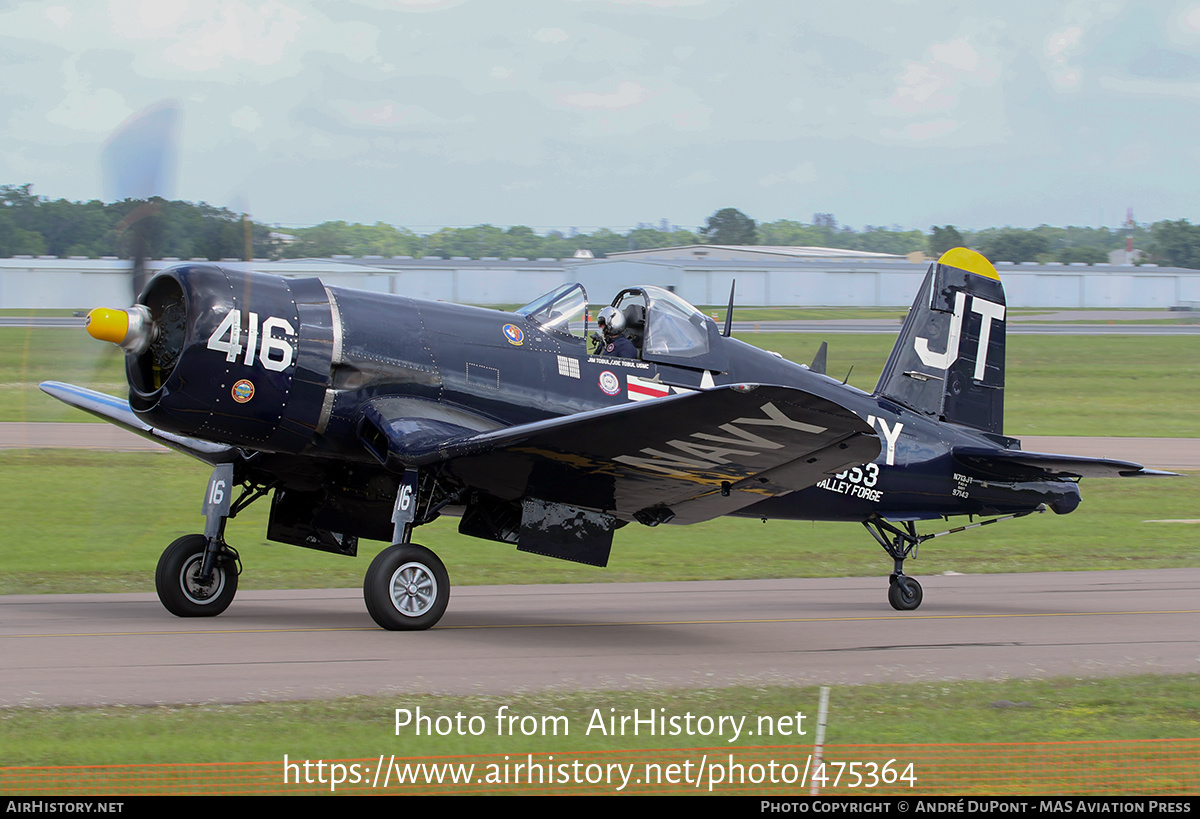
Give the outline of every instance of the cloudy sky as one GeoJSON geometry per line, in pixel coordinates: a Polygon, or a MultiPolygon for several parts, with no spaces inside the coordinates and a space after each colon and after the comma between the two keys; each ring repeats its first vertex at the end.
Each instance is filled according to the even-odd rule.
{"type": "Polygon", "coordinates": [[[37,195],[75,200],[106,199],[99,154],[112,131],[138,110],[171,98],[180,106],[179,166],[170,197],[247,209],[260,221],[297,227],[337,219],[415,227],[481,224],[624,229],[640,221],[695,226],[720,207],[737,207],[760,222],[833,213],[841,224],[921,228],[951,223],[964,227],[1119,224],[1131,205],[1138,221],[1200,217],[1200,2],[1140,0],[1027,1],[879,0],[816,3],[803,0],[125,0],[74,2],[0,0],[0,184],[32,184],[37,195]]]}

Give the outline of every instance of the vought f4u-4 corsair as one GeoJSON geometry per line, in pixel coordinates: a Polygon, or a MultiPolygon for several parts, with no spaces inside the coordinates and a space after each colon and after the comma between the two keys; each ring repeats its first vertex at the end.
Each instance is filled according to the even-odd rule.
{"type": "Polygon", "coordinates": [[[41,385],[52,396],[214,466],[204,500],[205,532],[173,541],[159,560],[155,584],[164,607],[177,616],[212,616],[225,610],[235,595],[241,561],[224,539],[225,520],[271,492],[268,539],[343,555],[356,555],[359,537],[390,542],[367,569],[363,596],[372,618],[386,630],[425,630],[440,620],[451,589],[442,560],[412,540],[414,530],[443,514],[458,514],[460,533],[515,545],[521,551],[606,566],[615,530],[627,525],[688,524],[728,515],[767,519],[853,521],[864,525],[893,561],[888,600],[899,611],[918,608],[922,586],[902,569],[919,544],[943,533],[917,534],[916,521],[983,515],[982,525],[1048,508],[1061,515],[1077,508],[1080,477],[1157,474],[1134,463],[1028,452],[1002,432],[1006,309],[1000,278],[985,257],[960,247],[932,263],[874,392],[869,394],[825,375],[823,351],[809,367],[749,346],[667,289],[644,285],[620,290],[598,318],[630,342],[590,349],[588,297],[580,285],[564,285],[512,313],[325,286],[319,279],[289,279],[202,263],[180,264],[154,276],[131,309],[92,311],[88,332],[124,348],[129,401],[58,382],[41,385]]]}

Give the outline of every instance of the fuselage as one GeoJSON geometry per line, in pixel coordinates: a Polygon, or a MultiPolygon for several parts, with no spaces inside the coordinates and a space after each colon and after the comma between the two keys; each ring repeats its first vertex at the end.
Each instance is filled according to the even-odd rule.
{"type": "Polygon", "coordinates": [[[863,520],[873,515],[897,520],[1025,512],[1045,502],[1061,514],[1075,509],[1080,495],[1074,482],[1013,482],[982,478],[952,460],[952,446],[1011,446],[1011,440],[932,419],[886,399],[872,395],[736,339],[716,336],[725,370],[717,371],[651,360],[614,358],[589,353],[584,336],[545,331],[513,313],[333,289],[347,337],[360,340],[343,348],[348,360],[368,359],[387,346],[380,337],[384,314],[405,318],[406,331],[392,330],[413,362],[411,376],[384,378],[378,383],[342,394],[334,407],[335,424],[350,433],[356,409],[364,400],[383,395],[414,395],[484,415],[499,425],[509,426],[707,387],[739,383],[773,384],[799,388],[849,408],[874,427],[880,439],[880,454],[872,463],[853,466],[809,488],[767,500],[734,513],[740,516],[808,520],[863,520]],[[519,327],[520,344],[504,328],[519,327]]]}
{"type": "Polygon", "coordinates": [[[437,622],[448,602],[449,578],[438,557],[411,540],[412,530],[447,513],[459,515],[459,533],[514,545],[522,551],[593,565],[606,566],[616,529],[628,524],[694,523],[726,515],[781,519],[861,521],[894,563],[887,597],[895,610],[915,610],[923,592],[902,566],[922,541],[945,533],[918,535],[913,521],[959,515],[1018,516],[1042,507],[1070,513],[1080,500],[1074,479],[1089,474],[1151,474],[1135,463],[1019,451],[1019,442],[1002,434],[1006,302],[995,267],[977,253],[958,247],[931,265],[872,395],[826,376],[820,363],[806,367],[721,334],[714,321],[663,287],[626,287],[605,308],[605,328],[627,333],[635,357],[603,355],[589,345],[589,303],[581,285],[564,285],[512,313],[326,286],[317,279],[289,279],[205,264],[183,264],[157,274],[129,310],[96,309],[89,316],[89,333],[125,349],[130,403],[69,385],[42,384],[54,396],[213,465],[205,498],[206,534],[183,537],[164,550],[155,583],[165,607],[179,616],[208,616],[224,610],[236,589],[236,553],[223,541],[224,521],[259,497],[272,496],[267,539],[352,556],[361,537],[392,543],[375,557],[364,581],[364,597],[374,621],[387,629],[425,629],[437,622]]]}
{"type": "MultiPolygon", "coordinates": [[[[807,489],[768,499],[736,512],[747,517],[860,521],[874,515],[895,519],[917,519],[966,514],[998,514],[1031,509],[1044,502],[1065,513],[1078,503],[1078,491],[1072,482],[1007,482],[982,479],[955,462],[949,453],[954,445],[1007,446],[1012,441],[929,417],[719,333],[711,319],[703,319],[704,349],[684,366],[674,357],[646,352],[637,360],[592,354],[582,326],[549,328],[528,315],[349,289],[302,285],[266,275],[192,265],[175,273],[193,302],[203,291],[210,303],[186,305],[190,316],[202,309],[209,319],[192,324],[172,374],[153,400],[134,404],[148,423],[182,434],[265,449],[263,462],[290,463],[289,455],[373,464],[358,436],[362,407],[375,399],[403,398],[459,413],[467,429],[495,429],[724,384],[749,383],[790,386],[820,396],[852,410],[874,428],[880,440],[880,455],[870,463],[851,466],[807,489]],[[233,310],[240,310],[236,356],[232,351],[233,336],[221,327],[233,310]],[[239,401],[234,384],[253,392],[249,400],[239,401]],[[307,307],[297,307],[296,291],[309,293],[307,307]]],[[[312,484],[313,466],[292,469],[312,484]]]]}

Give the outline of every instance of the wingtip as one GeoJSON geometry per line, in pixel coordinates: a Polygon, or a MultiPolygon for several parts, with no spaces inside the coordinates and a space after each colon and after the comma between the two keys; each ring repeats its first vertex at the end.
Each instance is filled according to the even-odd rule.
{"type": "Polygon", "coordinates": [[[1138,470],[1131,470],[1120,473],[1122,477],[1182,477],[1181,473],[1147,468],[1144,467],[1138,470]]]}

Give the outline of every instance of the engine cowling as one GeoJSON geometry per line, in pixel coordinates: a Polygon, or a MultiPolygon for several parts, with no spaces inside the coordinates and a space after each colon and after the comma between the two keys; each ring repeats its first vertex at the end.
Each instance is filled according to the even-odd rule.
{"type": "Polygon", "coordinates": [[[150,425],[176,433],[266,451],[297,452],[307,447],[326,422],[330,406],[327,396],[335,344],[334,309],[324,285],[317,279],[289,279],[208,264],[185,264],[166,269],[150,280],[130,315],[125,338],[116,341],[125,349],[131,408],[150,425]]]}

